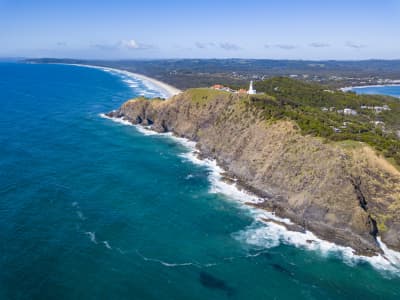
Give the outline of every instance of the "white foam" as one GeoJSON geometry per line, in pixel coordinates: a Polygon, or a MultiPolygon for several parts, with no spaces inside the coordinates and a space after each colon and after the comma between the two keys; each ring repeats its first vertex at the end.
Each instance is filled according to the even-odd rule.
{"type": "Polygon", "coordinates": [[[180,138],[175,138],[185,146],[189,146],[190,152],[180,155],[184,158],[190,161],[195,164],[207,167],[210,171],[209,178],[211,185],[210,192],[213,193],[223,194],[234,200],[238,201],[242,203],[260,203],[265,200],[255,195],[251,194],[244,190],[239,190],[236,183],[228,183],[223,180],[223,174],[224,172],[222,168],[218,166],[216,160],[204,159],[199,159],[198,153],[195,149],[195,143],[186,141],[182,142],[180,138]]]}
{"type": "Polygon", "coordinates": [[[90,240],[94,243],[97,244],[96,235],[95,237],[95,232],[91,232],[89,231],[84,233],[89,236],[90,240]]]}
{"type": "Polygon", "coordinates": [[[87,220],[86,219],[81,211],[79,211],[78,209],[77,214],[79,218],[79,219],[83,220],[87,220]]]}
{"type": "Polygon", "coordinates": [[[112,248],[108,242],[109,241],[103,241],[102,243],[104,244],[107,249],[112,249],[112,248]]]}
{"type": "Polygon", "coordinates": [[[81,64],[66,64],[71,65],[90,68],[99,69],[106,72],[117,75],[124,78],[125,83],[135,85],[130,87],[135,88],[135,92],[138,92],[137,87],[138,87],[137,83],[140,82],[146,87],[146,90],[143,90],[138,94],[145,95],[144,93],[148,93],[155,97],[167,98],[180,93],[182,91],[178,89],[165,83],[149,77],[139,74],[123,70],[113,68],[98,66],[89,65],[81,64]],[[126,82],[130,80],[133,82],[126,82]]]}
{"type": "Polygon", "coordinates": [[[136,129],[138,131],[144,135],[149,136],[156,135],[160,134],[152,130],[151,129],[150,127],[146,127],[139,125],[133,125],[136,129]]]}
{"type": "Polygon", "coordinates": [[[137,84],[135,83],[137,82],[130,79],[126,79],[128,80],[122,80],[126,83],[131,84],[137,84]]]}
{"type": "Polygon", "coordinates": [[[153,258],[149,258],[143,255],[138,251],[136,251],[137,255],[139,256],[145,261],[155,262],[167,267],[180,267],[197,265],[196,263],[188,262],[180,263],[176,263],[166,262],[162,260],[153,258]]]}
{"type": "Polygon", "coordinates": [[[105,114],[102,113],[98,115],[102,118],[103,118],[111,120],[117,123],[118,123],[129,126],[133,126],[133,124],[127,120],[126,120],[122,118],[120,118],[110,117],[105,114]]]}
{"type": "Polygon", "coordinates": [[[144,135],[148,136],[155,135],[166,135],[168,134],[158,133],[157,132],[153,130],[152,131],[150,126],[146,127],[141,125],[132,124],[130,121],[123,119],[125,118],[110,117],[102,113],[98,115],[102,118],[108,119],[120,124],[122,124],[128,126],[133,126],[136,130],[144,135]]]}
{"type": "MultiPolygon", "coordinates": [[[[135,89],[135,93],[136,92],[140,95],[144,96],[149,95],[149,91],[147,90],[151,90],[152,95],[159,96],[159,97],[168,98],[169,95],[167,91],[153,83],[142,79],[142,82],[146,89],[135,89]]],[[[107,71],[113,74],[123,76],[134,79],[135,81],[139,80],[138,76],[133,73],[126,71],[111,68],[103,67],[88,66],[86,67],[90,67],[103,70],[103,71],[107,71]]],[[[124,80],[125,83],[132,84],[135,82],[131,80],[124,80]]],[[[135,85],[134,88],[138,87],[138,85],[135,85]]]]}
{"type": "Polygon", "coordinates": [[[391,262],[400,269],[400,252],[395,251],[388,248],[386,244],[383,243],[380,237],[378,237],[378,242],[380,246],[384,253],[384,256],[391,262]]]}
{"type": "Polygon", "coordinates": [[[306,231],[305,233],[287,230],[283,225],[272,223],[263,224],[256,222],[246,229],[234,234],[234,237],[238,240],[257,247],[266,248],[272,248],[284,244],[295,246],[295,247],[317,252],[323,256],[334,255],[339,257],[348,265],[354,266],[361,262],[366,262],[370,264],[375,268],[382,271],[388,271],[392,274],[400,275],[400,258],[399,253],[382,246],[382,250],[384,251],[384,255],[379,255],[371,257],[360,256],[355,254],[353,249],[349,247],[340,246],[333,243],[318,238],[311,231],[306,231]]]}

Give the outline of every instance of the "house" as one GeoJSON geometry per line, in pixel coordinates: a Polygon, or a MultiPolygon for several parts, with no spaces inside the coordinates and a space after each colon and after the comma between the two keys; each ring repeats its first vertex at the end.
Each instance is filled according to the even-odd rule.
{"type": "Polygon", "coordinates": [[[382,127],[386,124],[382,121],[374,121],[374,125],[377,126],[382,126],[382,127]]]}
{"type": "Polygon", "coordinates": [[[225,87],[224,86],[219,84],[216,84],[211,87],[212,89],[221,90],[225,87]]]}
{"type": "Polygon", "coordinates": [[[390,111],[391,109],[388,105],[380,106],[369,106],[363,105],[359,108],[364,109],[374,110],[376,113],[380,113],[384,111],[390,111]]]}
{"type": "Polygon", "coordinates": [[[357,115],[357,111],[354,110],[349,108],[345,108],[343,111],[343,114],[346,115],[357,115]]]}
{"type": "Polygon", "coordinates": [[[376,113],[380,113],[384,111],[389,111],[391,110],[389,106],[387,105],[383,105],[385,106],[375,106],[374,109],[376,113]]]}
{"type": "Polygon", "coordinates": [[[228,87],[222,86],[224,85],[216,84],[211,87],[212,89],[224,91],[233,93],[236,92],[236,91],[228,87]]]}
{"type": "Polygon", "coordinates": [[[348,122],[343,122],[343,125],[339,127],[341,128],[344,129],[346,129],[350,123],[348,122]]]}

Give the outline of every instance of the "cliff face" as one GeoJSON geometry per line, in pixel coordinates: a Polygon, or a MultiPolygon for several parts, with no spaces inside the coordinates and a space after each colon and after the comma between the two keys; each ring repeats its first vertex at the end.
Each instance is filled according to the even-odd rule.
{"type": "Polygon", "coordinates": [[[166,101],[139,99],[127,101],[119,110],[108,114],[113,117],[122,117],[136,124],[151,125],[154,130],[161,132],[171,131],[177,135],[197,142],[202,155],[216,159],[229,175],[236,178],[246,187],[266,199],[260,206],[283,217],[288,217],[303,228],[310,230],[320,237],[355,249],[359,254],[372,255],[381,251],[375,239],[379,235],[386,244],[393,249],[400,250],[400,214],[396,213],[400,206],[400,172],[368,147],[355,142],[327,143],[315,137],[301,135],[294,121],[265,121],[263,111],[253,105],[246,95],[242,96],[206,89],[189,90],[166,101]]]}

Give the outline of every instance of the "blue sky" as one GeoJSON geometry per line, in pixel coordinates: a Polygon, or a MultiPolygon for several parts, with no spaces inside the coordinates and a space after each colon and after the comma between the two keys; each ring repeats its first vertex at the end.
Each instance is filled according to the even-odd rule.
{"type": "Polygon", "coordinates": [[[310,0],[297,1],[283,0],[277,1],[259,0],[203,1],[159,0],[133,1],[123,0],[67,0],[0,0],[0,57],[20,56],[43,57],[101,58],[108,59],[145,58],[232,58],[313,59],[358,59],[381,58],[389,59],[400,58],[400,1],[394,0],[371,1],[351,0],[322,1],[310,0]]]}

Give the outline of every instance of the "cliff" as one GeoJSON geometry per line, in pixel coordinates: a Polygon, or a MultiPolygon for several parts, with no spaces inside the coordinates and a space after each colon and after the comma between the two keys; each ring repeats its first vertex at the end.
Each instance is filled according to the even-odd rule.
{"type": "Polygon", "coordinates": [[[251,97],[208,89],[192,89],[164,101],[140,98],[126,102],[117,110],[108,114],[112,117],[122,117],[134,123],[151,126],[153,130],[160,132],[170,132],[197,142],[197,146],[203,156],[213,158],[226,170],[230,177],[236,178],[248,189],[266,199],[259,207],[271,211],[282,217],[287,217],[304,229],[310,230],[321,238],[355,249],[357,253],[364,255],[373,255],[381,251],[376,240],[378,235],[391,249],[400,250],[400,215],[396,212],[400,207],[400,171],[366,144],[352,141],[335,142],[302,133],[296,122],[289,119],[273,119],[266,117],[265,108],[261,108],[251,97]]]}

